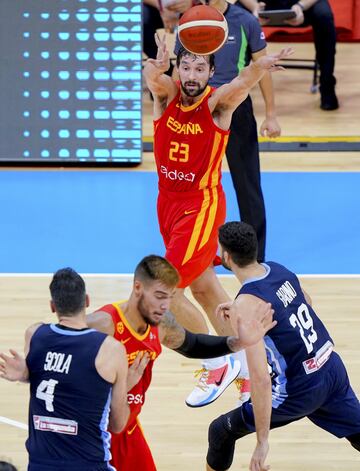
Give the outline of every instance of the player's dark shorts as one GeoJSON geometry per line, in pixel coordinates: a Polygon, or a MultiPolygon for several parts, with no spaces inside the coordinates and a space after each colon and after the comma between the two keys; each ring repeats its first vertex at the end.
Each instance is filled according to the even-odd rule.
{"type": "MultiPolygon", "coordinates": [[[[344,365],[338,354],[333,352],[329,360],[317,373],[316,381],[308,383],[306,388],[301,388],[296,392],[292,391],[287,399],[276,408],[272,408],[271,423],[271,429],[280,427],[296,420],[307,417],[316,425],[339,438],[346,437],[353,434],[360,433],[360,403],[350,385],[348,376],[344,365]]],[[[254,431],[254,417],[251,402],[247,402],[241,408],[244,422],[249,430],[254,431]]],[[[228,414],[236,414],[236,409],[228,414]]]]}

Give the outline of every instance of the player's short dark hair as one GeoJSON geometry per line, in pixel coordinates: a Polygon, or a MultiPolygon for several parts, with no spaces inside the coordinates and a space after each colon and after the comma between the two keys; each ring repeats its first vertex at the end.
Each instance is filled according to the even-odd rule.
{"type": "Polygon", "coordinates": [[[219,242],[224,250],[226,250],[230,255],[235,264],[240,267],[244,267],[257,260],[258,246],[257,237],[255,231],[252,226],[243,222],[235,221],[225,223],[219,229],[219,242]]]}
{"type": "Polygon", "coordinates": [[[50,291],[52,300],[55,306],[56,312],[62,315],[70,316],[78,314],[86,305],[86,292],[85,283],[83,279],[76,271],[68,267],[57,270],[53,277],[53,278],[50,284],[50,291]]]}
{"type": "MultiPolygon", "coordinates": [[[[176,64],[178,68],[180,66],[180,62],[183,57],[187,55],[192,56],[194,59],[200,55],[198,55],[194,54],[182,46],[181,46],[177,54],[176,60],[176,64]]],[[[209,64],[210,68],[210,70],[215,69],[215,56],[214,54],[211,54],[207,55],[203,55],[203,57],[205,57],[209,64]]]]}
{"type": "Polygon", "coordinates": [[[135,270],[134,278],[146,283],[152,281],[158,281],[162,282],[165,286],[170,287],[176,287],[180,280],[180,277],[178,272],[172,264],[164,258],[160,256],[154,255],[150,255],[145,257],[140,261],[135,270]]]}
{"type": "Polygon", "coordinates": [[[15,466],[8,462],[2,461],[0,461],[0,471],[17,471],[17,468],[15,466]]]}

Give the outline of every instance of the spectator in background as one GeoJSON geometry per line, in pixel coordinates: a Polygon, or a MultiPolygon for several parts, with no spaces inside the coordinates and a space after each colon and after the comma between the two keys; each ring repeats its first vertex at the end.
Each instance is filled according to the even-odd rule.
{"type": "MultiPolygon", "coordinates": [[[[336,80],[334,76],[335,57],[336,49],[336,33],[333,14],[330,6],[328,0],[266,0],[266,3],[255,0],[237,0],[257,17],[260,10],[287,9],[289,8],[295,11],[296,17],[286,23],[292,26],[306,26],[311,25],[313,29],[316,57],[320,70],[320,87],[321,101],[320,108],[327,111],[335,110],[339,107],[338,100],[335,91],[336,80]]],[[[266,24],[266,20],[259,20],[262,25],[266,24]]]]}

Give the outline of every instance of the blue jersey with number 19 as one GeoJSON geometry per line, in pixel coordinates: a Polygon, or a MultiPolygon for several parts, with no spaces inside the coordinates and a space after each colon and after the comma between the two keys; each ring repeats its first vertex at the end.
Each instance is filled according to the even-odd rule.
{"type": "Polygon", "coordinates": [[[281,265],[273,262],[268,262],[263,264],[266,270],[266,274],[260,278],[246,280],[238,294],[251,294],[271,303],[275,312],[274,318],[277,322],[276,326],[264,337],[268,362],[271,368],[273,388],[273,407],[277,407],[285,401],[289,394],[298,393],[302,390],[308,391],[312,384],[317,384],[321,379],[321,369],[330,358],[333,348],[333,342],[327,330],[310,305],[307,303],[296,275],[281,265]]]}
{"type": "Polygon", "coordinates": [[[30,349],[26,359],[29,371],[30,389],[29,428],[29,437],[26,444],[29,455],[29,470],[44,471],[77,470],[85,471],[115,470],[108,463],[110,457],[110,435],[107,429],[110,406],[112,385],[103,379],[98,373],[95,366],[95,359],[106,335],[91,329],[78,330],[65,328],[52,324],[44,324],[35,331],[30,343],[30,349]]]}

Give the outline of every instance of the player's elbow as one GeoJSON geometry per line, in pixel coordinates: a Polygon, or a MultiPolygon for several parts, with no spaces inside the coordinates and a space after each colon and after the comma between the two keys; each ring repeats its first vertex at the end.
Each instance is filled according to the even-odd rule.
{"type": "Polygon", "coordinates": [[[112,433],[116,434],[121,433],[124,429],[126,425],[126,421],[122,422],[110,421],[109,425],[109,429],[112,433]]]}

